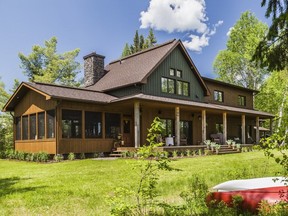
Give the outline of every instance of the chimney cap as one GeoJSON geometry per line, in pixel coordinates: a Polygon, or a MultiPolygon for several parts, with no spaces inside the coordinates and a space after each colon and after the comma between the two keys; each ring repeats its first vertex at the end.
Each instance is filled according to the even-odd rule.
{"type": "Polygon", "coordinates": [[[95,53],[97,52],[93,52],[83,57],[84,60],[91,57],[96,56],[94,57],[99,57],[104,59],[105,57],[105,56],[97,54],[95,53]]]}

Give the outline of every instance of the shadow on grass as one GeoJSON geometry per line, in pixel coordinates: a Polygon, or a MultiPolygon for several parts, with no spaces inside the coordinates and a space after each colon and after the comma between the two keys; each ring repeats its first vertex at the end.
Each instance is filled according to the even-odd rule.
{"type": "Polygon", "coordinates": [[[22,179],[18,177],[13,177],[11,178],[6,178],[0,179],[0,198],[6,195],[12,194],[15,193],[22,193],[29,192],[37,190],[35,189],[43,188],[42,186],[40,187],[15,187],[13,186],[21,181],[29,179],[27,178],[22,178],[22,179]]]}

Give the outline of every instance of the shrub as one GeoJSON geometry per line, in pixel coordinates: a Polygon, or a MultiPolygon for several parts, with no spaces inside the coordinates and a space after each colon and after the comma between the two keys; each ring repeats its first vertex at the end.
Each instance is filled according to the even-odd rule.
{"type": "Polygon", "coordinates": [[[44,152],[39,152],[37,155],[37,161],[40,162],[47,162],[49,158],[49,157],[48,153],[44,152]]]}
{"type": "Polygon", "coordinates": [[[80,159],[85,159],[86,157],[85,158],[85,153],[80,153],[80,159]]]}
{"type": "Polygon", "coordinates": [[[179,151],[175,150],[172,152],[172,156],[173,158],[177,158],[178,156],[178,152],[179,151]]]}
{"type": "Polygon", "coordinates": [[[68,154],[68,160],[75,160],[75,154],[71,152],[68,154]]]}
{"type": "Polygon", "coordinates": [[[63,160],[64,158],[62,154],[55,154],[53,158],[54,161],[59,162],[63,160]]]}

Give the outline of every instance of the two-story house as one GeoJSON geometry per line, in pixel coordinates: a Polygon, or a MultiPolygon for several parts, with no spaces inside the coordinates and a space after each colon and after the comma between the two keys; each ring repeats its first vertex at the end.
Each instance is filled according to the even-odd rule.
{"type": "Polygon", "coordinates": [[[218,134],[221,134],[221,143],[225,143],[226,139],[237,138],[243,143],[249,143],[252,139],[259,142],[259,119],[273,119],[272,114],[254,110],[253,105],[253,98],[255,91],[207,78],[201,76],[180,40],[174,40],[145,50],[110,63],[104,68],[104,56],[93,53],[84,57],[85,88],[74,88],[50,84],[22,82],[5,106],[3,111],[14,112],[14,129],[15,149],[19,151],[31,152],[44,151],[51,154],[106,152],[110,152],[117,137],[121,134],[124,146],[138,147],[146,143],[147,130],[156,115],[161,118],[165,126],[164,136],[174,136],[172,145],[198,145],[218,134]]]}

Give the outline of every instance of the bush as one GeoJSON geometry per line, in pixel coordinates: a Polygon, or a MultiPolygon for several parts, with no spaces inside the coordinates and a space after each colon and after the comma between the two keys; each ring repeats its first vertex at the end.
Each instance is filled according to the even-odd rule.
{"type": "Polygon", "coordinates": [[[63,160],[64,158],[62,154],[55,154],[53,158],[53,159],[55,162],[59,162],[63,160]]]}
{"type": "Polygon", "coordinates": [[[75,160],[75,154],[71,152],[68,154],[68,160],[75,160]]]}
{"type": "Polygon", "coordinates": [[[86,157],[85,158],[85,153],[80,153],[80,159],[85,159],[86,157]]]}
{"type": "Polygon", "coordinates": [[[37,161],[40,162],[47,162],[49,158],[49,157],[48,153],[44,152],[40,152],[38,153],[37,154],[37,161]]]}

